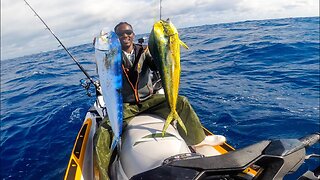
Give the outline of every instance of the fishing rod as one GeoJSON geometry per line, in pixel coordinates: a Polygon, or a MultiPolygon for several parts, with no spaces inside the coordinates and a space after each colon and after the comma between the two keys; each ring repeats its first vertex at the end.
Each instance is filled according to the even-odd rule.
{"type": "Polygon", "coordinates": [[[39,15],[31,6],[26,0],[24,0],[26,4],[35,14],[41,21],[46,27],[49,31],[59,43],[71,58],[78,66],[80,69],[90,81],[95,87],[97,90],[98,88],[98,86],[86,71],[75,58],[68,50],[60,40],[53,32],[48,26],[45,22],[39,15]]]}

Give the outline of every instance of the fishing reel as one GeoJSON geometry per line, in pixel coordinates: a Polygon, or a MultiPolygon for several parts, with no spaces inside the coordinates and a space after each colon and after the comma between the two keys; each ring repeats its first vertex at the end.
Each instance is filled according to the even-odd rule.
{"type": "Polygon", "coordinates": [[[92,83],[91,82],[89,79],[81,79],[80,82],[81,86],[86,90],[86,95],[89,97],[93,96],[92,95],[90,91],[90,87],[92,83]]]}

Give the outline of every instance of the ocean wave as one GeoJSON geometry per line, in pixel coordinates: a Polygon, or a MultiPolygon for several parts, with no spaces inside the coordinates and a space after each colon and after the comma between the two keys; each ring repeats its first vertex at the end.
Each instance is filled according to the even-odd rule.
{"type": "MultiPolygon", "coordinates": [[[[277,138],[297,138],[313,132],[319,131],[319,87],[319,17],[311,18],[294,18],[258,21],[250,21],[200,26],[181,29],[179,33],[182,40],[191,48],[187,50],[181,49],[181,73],[180,94],[187,96],[203,124],[212,132],[226,136],[229,144],[239,148],[264,139],[277,138]]],[[[0,154],[1,164],[7,165],[1,167],[1,179],[59,179],[63,177],[77,133],[80,128],[86,112],[94,102],[94,98],[87,97],[85,92],[80,85],[79,80],[85,77],[72,60],[62,49],[8,60],[1,61],[1,148],[0,154]]],[[[96,80],[94,51],[91,43],[69,48],[71,52],[96,80]]],[[[312,149],[313,153],[319,149],[312,149]]]]}

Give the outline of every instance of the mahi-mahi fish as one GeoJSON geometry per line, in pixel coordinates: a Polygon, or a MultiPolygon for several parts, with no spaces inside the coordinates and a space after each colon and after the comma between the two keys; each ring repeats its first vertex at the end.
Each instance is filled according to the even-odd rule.
{"type": "Polygon", "coordinates": [[[122,79],[121,62],[122,64],[121,54],[122,52],[120,43],[117,36],[113,31],[107,32],[101,31],[99,35],[95,39],[95,56],[100,83],[102,93],[104,102],[105,102],[107,113],[108,114],[104,116],[108,116],[114,136],[112,141],[111,148],[113,151],[117,144],[121,144],[121,139],[123,118],[122,93],[121,95],[122,83],[122,79]]]}
{"type": "Polygon", "coordinates": [[[188,46],[179,39],[178,31],[177,30],[170,20],[160,20],[153,25],[153,28],[150,34],[148,45],[152,56],[156,65],[159,69],[168,105],[170,109],[170,112],[167,118],[162,131],[162,135],[163,137],[169,125],[173,120],[177,120],[182,129],[187,133],[186,127],[176,111],[176,107],[178,95],[181,69],[180,68],[180,44],[188,50],[188,46]]]}

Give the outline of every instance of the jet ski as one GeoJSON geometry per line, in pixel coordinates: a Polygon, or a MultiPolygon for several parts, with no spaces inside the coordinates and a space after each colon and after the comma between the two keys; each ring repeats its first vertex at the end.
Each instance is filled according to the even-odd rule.
{"type": "MultiPolygon", "coordinates": [[[[316,133],[299,139],[289,139],[265,140],[237,150],[228,144],[223,136],[215,135],[204,127],[203,130],[207,136],[203,142],[196,146],[188,146],[175,128],[171,124],[167,131],[168,136],[162,137],[161,134],[162,128],[165,120],[155,115],[149,114],[141,114],[132,119],[123,131],[121,150],[115,150],[111,159],[108,170],[110,179],[130,179],[134,180],[139,179],[282,179],[286,175],[295,172],[307,158],[319,157],[319,155],[306,155],[306,149],[319,141],[320,137],[320,133],[316,133]]],[[[105,103],[101,94],[97,93],[96,101],[86,114],[83,124],[77,136],[66,171],[64,179],[99,179],[99,171],[94,162],[94,135],[102,121],[104,107],[105,103]]],[[[311,177],[318,180],[320,167],[315,172],[309,171],[300,178],[311,177]]],[[[157,93],[162,93],[161,90],[157,93]]]]}

